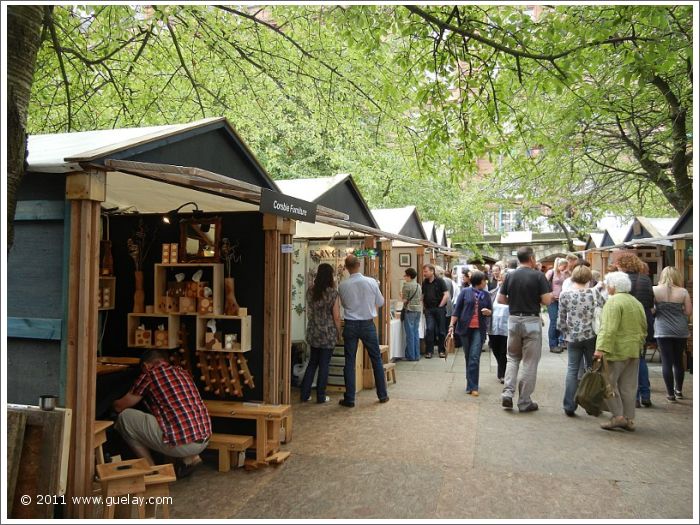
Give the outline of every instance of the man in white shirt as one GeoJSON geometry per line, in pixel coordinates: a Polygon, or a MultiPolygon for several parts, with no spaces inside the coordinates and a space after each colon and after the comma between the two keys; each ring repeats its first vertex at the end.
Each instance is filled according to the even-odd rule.
{"type": "Polygon", "coordinates": [[[365,276],[360,273],[360,261],[355,255],[348,255],[345,259],[345,267],[351,276],[340,283],[338,290],[343,308],[345,322],[343,332],[345,361],[344,368],[345,391],[344,398],[340,400],[339,404],[349,408],[354,407],[356,388],[355,365],[358,340],[362,341],[371,361],[378,398],[381,403],[389,401],[386,382],[376,329],[373,320],[377,315],[377,307],[383,306],[384,300],[376,280],[365,276]]]}

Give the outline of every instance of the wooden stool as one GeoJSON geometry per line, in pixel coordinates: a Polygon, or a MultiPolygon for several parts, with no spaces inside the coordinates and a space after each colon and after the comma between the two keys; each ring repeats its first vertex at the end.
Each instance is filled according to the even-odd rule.
{"type": "Polygon", "coordinates": [[[219,464],[218,468],[219,472],[229,472],[232,465],[238,465],[238,457],[240,453],[244,453],[246,449],[253,446],[254,440],[252,436],[223,434],[213,433],[209,441],[208,449],[218,450],[219,456],[219,464]]]}
{"type": "Polygon", "coordinates": [[[95,450],[96,462],[98,464],[105,464],[104,454],[102,446],[107,440],[106,435],[106,430],[113,425],[113,421],[106,421],[98,420],[93,422],[94,446],[95,450]]]}
{"type": "Polygon", "coordinates": [[[173,465],[169,463],[170,464],[158,465],[151,467],[150,473],[145,476],[145,499],[159,497],[164,498],[161,502],[163,513],[162,518],[169,519],[169,490],[169,484],[176,481],[176,476],[173,465]]]}
{"type": "Polygon", "coordinates": [[[388,384],[391,378],[392,383],[396,384],[396,375],[395,370],[396,364],[394,363],[385,363],[383,366],[386,379],[386,380],[388,384]]]}
{"type": "MultiPolygon", "coordinates": [[[[107,498],[129,495],[145,497],[145,476],[154,469],[143,458],[131,460],[96,465],[96,469],[102,489],[103,507],[103,518],[114,519],[115,505],[106,505],[107,498]]],[[[145,505],[141,503],[138,507],[139,519],[145,519],[145,505]]]]}

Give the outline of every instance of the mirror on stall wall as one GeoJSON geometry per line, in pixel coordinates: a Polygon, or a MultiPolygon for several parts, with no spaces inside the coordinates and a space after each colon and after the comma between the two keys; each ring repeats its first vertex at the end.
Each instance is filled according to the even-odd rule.
{"type": "Polygon", "coordinates": [[[180,224],[180,262],[220,262],[220,256],[221,230],[222,221],[221,217],[211,217],[209,218],[194,218],[182,220],[180,224]]]}

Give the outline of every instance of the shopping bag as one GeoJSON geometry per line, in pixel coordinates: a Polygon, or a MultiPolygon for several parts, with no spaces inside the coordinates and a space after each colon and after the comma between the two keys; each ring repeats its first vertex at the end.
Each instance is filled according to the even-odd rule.
{"type": "Polygon", "coordinates": [[[602,359],[594,361],[592,368],[586,372],[579,383],[575,396],[575,402],[585,409],[586,413],[593,416],[598,416],[606,407],[605,400],[613,396],[613,390],[609,383],[607,362],[604,357],[602,359]]]}

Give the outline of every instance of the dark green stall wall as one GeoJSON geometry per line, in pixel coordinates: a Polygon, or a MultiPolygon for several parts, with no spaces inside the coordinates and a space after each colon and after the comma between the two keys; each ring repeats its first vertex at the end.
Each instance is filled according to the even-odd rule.
{"type": "MultiPolygon", "coordinates": [[[[104,321],[104,335],[102,341],[102,354],[113,356],[140,356],[141,352],[138,348],[129,348],[127,344],[127,314],[133,310],[134,276],[134,264],[127,251],[127,239],[133,234],[141,217],[148,231],[148,238],[156,234],[143,267],[145,299],[145,305],[154,305],[154,264],[161,262],[161,244],[179,242],[179,227],[164,224],[160,215],[142,215],[137,216],[114,216],[110,218],[110,235],[116,280],[115,309],[107,312],[104,321]]],[[[261,400],[263,396],[263,316],[264,286],[268,280],[264,274],[264,234],[262,230],[262,215],[257,212],[244,213],[227,213],[215,214],[223,219],[222,238],[227,236],[232,243],[238,242],[242,261],[231,266],[235,284],[235,295],[240,306],[247,307],[252,320],[252,350],[245,355],[255,382],[255,389],[244,388],[244,400],[261,400]]],[[[186,323],[189,334],[190,362],[195,364],[195,316],[182,316],[186,323]]],[[[189,281],[194,270],[184,269],[185,279],[189,281]]],[[[192,371],[201,388],[198,369],[193,366],[192,371]]]]}
{"type": "MultiPolygon", "coordinates": [[[[64,241],[64,221],[15,221],[15,242],[8,255],[7,298],[7,317],[30,319],[63,319],[64,241]]],[[[7,346],[7,399],[8,403],[37,404],[41,394],[60,394],[61,344],[60,340],[27,339],[17,338],[8,333],[7,346]]],[[[47,174],[27,173],[18,190],[18,201],[47,201],[65,203],[65,174],[47,174]]]]}

